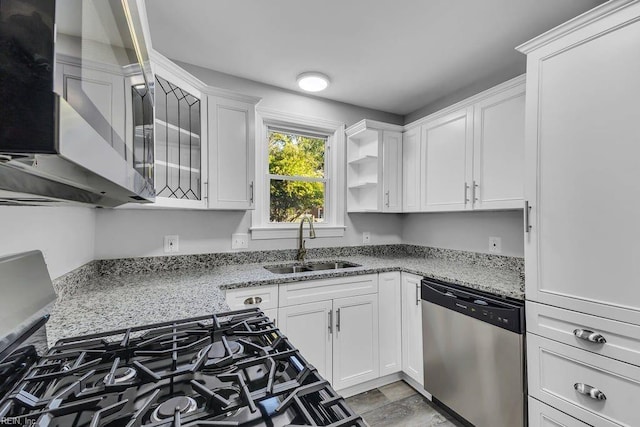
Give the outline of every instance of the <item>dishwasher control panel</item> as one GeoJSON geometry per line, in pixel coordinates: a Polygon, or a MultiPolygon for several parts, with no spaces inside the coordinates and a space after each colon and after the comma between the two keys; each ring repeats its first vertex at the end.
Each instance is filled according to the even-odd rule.
{"type": "Polygon", "coordinates": [[[520,334],[524,333],[524,302],[516,300],[503,298],[479,291],[467,289],[461,286],[446,283],[430,279],[423,279],[421,289],[421,296],[422,300],[450,309],[479,320],[520,334]]]}

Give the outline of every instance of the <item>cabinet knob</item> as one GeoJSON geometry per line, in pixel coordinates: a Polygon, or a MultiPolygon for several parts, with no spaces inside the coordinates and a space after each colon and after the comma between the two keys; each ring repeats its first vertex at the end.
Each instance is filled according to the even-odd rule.
{"type": "Polygon", "coordinates": [[[258,296],[254,296],[256,297],[250,297],[244,300],[244,305],[254,305],[259,304],[262,302],[262,298],[258,296]]]}
{"type": "Polygon", "coordinates": [[[576,337],[589,342],[593,343],[602,344],[606,343],[606,339],[600,334],[590,330],[584,329],[576,329],[572,332],[576,337]]]}
{"type": "Polygon", "coordinates": [[[586,384],[582,383],[575,383],[574,388],[577,392],[581,394],[589,397],[595,400],[603,401],[606,400],[606,396],[603,392],[596,388],[586,384]]]}

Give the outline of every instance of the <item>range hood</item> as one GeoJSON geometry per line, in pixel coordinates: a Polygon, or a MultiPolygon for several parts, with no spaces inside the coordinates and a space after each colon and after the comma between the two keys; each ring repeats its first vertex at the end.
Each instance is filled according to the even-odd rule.
{"type": "Polygon", "coordinates": [[[153,82],[143,34],[144,0],[3,0],[0,5],[0,99],[3,105],[0,121],[0,205],[52,205],[69,203],[102,207],[113,207],[127,203],[146,203],[154,201],[153,168],[153,122],[152,87],[146,82],[153,82]]]}

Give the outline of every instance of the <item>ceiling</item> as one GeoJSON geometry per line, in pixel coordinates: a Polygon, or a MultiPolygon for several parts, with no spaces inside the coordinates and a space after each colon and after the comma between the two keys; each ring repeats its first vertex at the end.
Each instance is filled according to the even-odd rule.
{"type": "Polygon", "coordinates": [[[514,50],[515,46],[603,2],[599,0],[358,0],[327,0],[322,2],[309,0],[146,0],[153,47],[169,58],[298,92],[295,76],[306,71],[319,71],[328,75],[332,82],[329,88],[317,96],[383,111],[404,115],[455,92],[487,80],[502,81],[525,72],[525,57],[514,50]]]}

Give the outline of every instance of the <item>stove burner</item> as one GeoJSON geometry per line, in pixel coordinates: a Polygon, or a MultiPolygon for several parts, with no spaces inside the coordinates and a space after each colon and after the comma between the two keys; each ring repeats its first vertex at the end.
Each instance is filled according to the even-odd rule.
{"type": "MultiPolygon", "coordinates": [[[[117,369],[113,375],[113,383],[118,384],[130,381],[137,376],[137,372],[134,368],[128,367],[122,367],[117,369]]],[[[104,382],[108,384],[110,381],[112,376],[111,372],[104,377],[104,382]]]]}
{"type": "MultiPolygon", "coordinates": [[[[212,344],[207,356],[208,360],[219,360],[229,356],[223,343],[219,341],[212,344]]],[[[232,355],[236,354],[240,354],[244,352],[244,346],[236,341],[228,340],[227,342],[232,355]]],[[[202,349],[197,356],[198,358],[202,357],[203,353],[206,349],[202,349]]]]}
{"type": "Polygon", "coordinates": [[[197,409],[197,403],[193,398],[185,396],[179,396],[168,399],[159,405],[152,414],[151,419],[154,422],[160,422],[174,416],[176,410],[183,415],[193,412],[197,409]]]}

